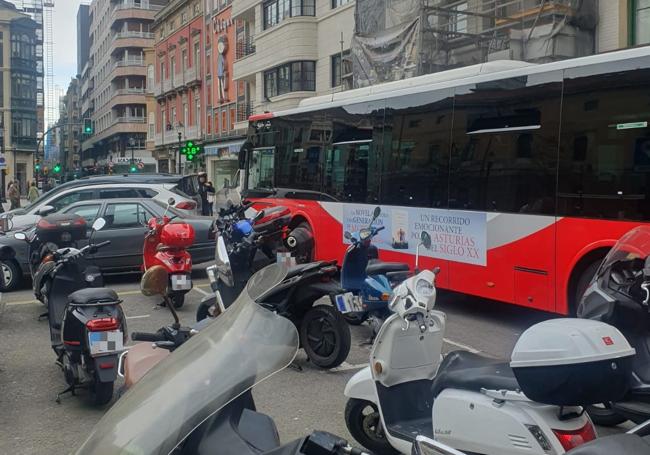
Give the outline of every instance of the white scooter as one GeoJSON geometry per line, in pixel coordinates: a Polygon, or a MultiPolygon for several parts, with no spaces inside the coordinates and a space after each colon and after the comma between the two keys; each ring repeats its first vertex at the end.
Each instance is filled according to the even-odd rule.
{"type": "MultiPolygon", "coordinates": [[[[353,376],[346,385],[345,394],[349,399],[345,411],[346,426],[354,438],[372,452],[410,454],[415,438],[420,435],[432,438],[457,450],[488,455],[558,455],[596,437],[594,426],[580,405],[599,402],[603,395],[620,397],[625,391],[634,350],[616,328],[600,322],[571,319],[556,319],[536,324],[523,333],[513,351],[510,364],[463,351],[450,352],[443,360],[442,353],[446,314],[433,309],[436,300],[435,273],[426,269],[395,288],[390,307],[394,313],[383,324],[374,342],[370,357],[370,365],[353,376]]],[[[421,244],[429,248],[430,238],[424,232],[421,244]]]]}

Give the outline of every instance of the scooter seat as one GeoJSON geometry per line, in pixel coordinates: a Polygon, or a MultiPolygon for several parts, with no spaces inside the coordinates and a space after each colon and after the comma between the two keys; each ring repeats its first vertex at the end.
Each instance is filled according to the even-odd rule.
{"type": "Polygon", "coordinates": [[[73,305],[88,305],[109,302],[121,302],[116,292],[109,288],[85,288],[69,294],[68,302],[73,305]]]}
{"type": "Polygon", "coordinates": [[[375,275],[380,275],[385,274],[389,272],[394,272],[409,271],[409,267],[406,263],[392,262],[384,262],[376,260],[371,260],[366,268],[366,273],[368,276],[375,275]]]}
{"type": "Polygon", "coordinates": [[[441,364],[432,385],[432,392],[435,399],[444,389],[451,388],[478,392],[482,389],[499,390],[519,390],[519,385],[509,364],[465,351],[453,351],[446,356],[441,364]]]}

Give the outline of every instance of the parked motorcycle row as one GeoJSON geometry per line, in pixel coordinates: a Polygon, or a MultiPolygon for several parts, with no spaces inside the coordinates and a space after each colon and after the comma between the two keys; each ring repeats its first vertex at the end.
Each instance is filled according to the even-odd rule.
{"type": "Polygon", "coordinates": [[[595,455],[605,453],[650,454],[650,228],[640,227],[625,235],[606,257],[581,302],[577,318],[553,319],[533,325],[520,336],[508,360],[496,360],[461,350],[442,355],[447,315],[436,309],[436,270],[419,270],[419,249],[431,247],[431,238],[423,232],[412,273],[405,264],[380,262],[372,240],[383,228],[374,224],[380,214],[378,207],[369,226],[355,233],[344,233],[350,244],[339,272],[336,262],[295,262],[285,249],[291,249],[288,211],[278,208],[256,212],[228,187],[218,193],[215,263],[207,269],[212,292],[199,305],[193,327],[182,327],[177,312],[191,286],[191,259],[185,250],[193,241],[193,231],[167,217],[151,220],[144,243],[142,293],[160,297],[174,322],[153,333],[132,333],[131,339],[138,342],[125,350],[127,327],[117,294],[103,286],[101,275],[86,259],[105,244],[92,244],[93,233],[103,228],[103,219],[94,222],[87,247],[76,249],[73,245],[88,232],[83,220],[46,215],[32,232],[15,234],[30,243],[35,293],[46,306],[53,348],[73,394],[76,388],[89,388],[97,405],[110,401],[117,374],[123,376],[127,390],[106,413],[77,452],[81,454],[141,453],[146,454],[391,454],[484,455],[547,454],[595,455]],[[291,365],[300,347],[316,367],[333,368],[344,362],[350,349],[350,325],[368,321],[373,333],[369,365],[350,378],[343,392],[347,399],[344,416],[349,433],[366,449],[357,449],[341,438],[321,431],[282,445],[272,418],[257,411],[251,390],[260,382],[291,365]],[[626,434],[597,439],[594,424],[615,425],[627,419],[640,424],[626,434]]]}

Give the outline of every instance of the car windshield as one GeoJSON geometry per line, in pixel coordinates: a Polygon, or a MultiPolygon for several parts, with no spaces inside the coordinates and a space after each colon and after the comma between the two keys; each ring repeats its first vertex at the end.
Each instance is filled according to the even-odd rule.
{"type": "Polygon", "coordinates": [[[623,235],[610,251],[599,268],[598,276],[608,271],[615,262],[632,261],[639,259],[644,261],[646,257],[650,255],[650,226],[640,226],[630,231],[623,235]]]}
{"type": "Polygon", "coordinates": [[[275,264],[255,273],[240,296],[228,310],[151,370],[111,408],[95,426],[89,437],[77,453],[82,454],[168,454],[200,424],[253,386],[286,367],[294,360],[298,347],[298,335],[294,325],[288,320],[256,304],[253,299],[282,281],[286,276],[286,270],[283,266],[275,264]]]}

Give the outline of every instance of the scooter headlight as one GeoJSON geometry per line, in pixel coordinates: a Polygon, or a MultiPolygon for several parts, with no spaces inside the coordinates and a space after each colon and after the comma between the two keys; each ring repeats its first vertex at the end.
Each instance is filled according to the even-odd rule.
{"type": "Polygon", "coordinates": [[[430,298],[434,292],[434,288],[432,284],[426,280],[421,279],[417,281],[415,291],[418,296],[426,299],[430,298]]]}
{"type": "Polygon", "coordinates": [[[371,230],[367,229],[362,229],[361,231],[360,229],[359,236],[360,240],[364,240],[368,239],[371,235],[371,230]]]}

